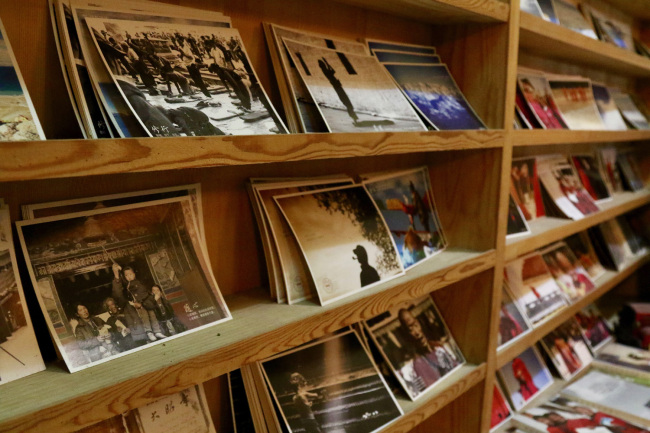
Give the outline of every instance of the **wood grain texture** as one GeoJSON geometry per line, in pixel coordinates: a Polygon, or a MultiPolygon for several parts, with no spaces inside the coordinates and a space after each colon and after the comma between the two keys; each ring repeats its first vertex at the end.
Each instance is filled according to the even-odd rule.
{"type": "Polygon", "coordinates": [[[63,177],[74,177],[118,173],[145,172],[231,165],[237,165],[395,154],[442,150],[500,147],[503,141],[503,131],[437,131],[435,132],[408,133],[326,134],[300,134],[269,136],[189,137],[181,139],[175,138],[155,138],[100,140],[65,140],[40,142],[0,143],[0,182],[63,177]]]}
{"type": "Polygon", "coordinates": [[[520,48],[550,58],[557,58],[569,61],[574,64],[579,64],[596,67],[623,75],[635,77],[650,77],[650,60],[631,51],[626,50],[601,41],[595,40],[563,27],[551,23],[527,13],[521,13],[520,48]]]}
{"type": "Polygon", "coordinates": [[[645,141],[650,140],[650,131],[639,130],[617,131],[581,131],[559,130],[517,130],[512,132],[513,144],[516,147],[562,144],[572,144],[585,143],[589,144],[622,142],[645,141]]]}
{"type": "Polygon", "coordinates": [[[558,311],[537,324],[535,328],[498,352],[497,359],[497,368],[501,367],[513,359],[526,349],[534,344],[558,326],[571,318],[579,311],[583,308],[592,303],[611,290],[635,272],[650,260],[650,255],[646,255],[638,259],[633,263],[619,272],[609,270],[603,275],[595,281],[596,285],[595,289],[569,306],[563,309],[558,311]]]}
{"type": "Polygon", "coordinates": [[[650,193],[646,190],[634,192],[625,192],[614,195],[611,201],[599,204],[601,211],[576,221],[566,219],[547,217],[542,217],[529,222],[531,234],[527,236],[523,236],[508,240],[506,249],[505,260],[510,261],[526,253],[530,252],[579,232],[634,209],[650,202],[650,193]]]}
{"type": "Polygon", "coordinates": [[[402,302],[419,297],[481,272],[494,266],[495,252],[444,251],[435,260],[419,266],[406,276],[367,290],[325,307],[305,302],[291,306],[274,304],[263,290],[227,297],[226,301],[233,315],[233,320],[185,336],[71,375],[59,365],[49,365],[46,371],[3,385],[2,396],[12,396],[0,406],[0,432],[72,431],[130,409],[141,406],[163,396],[176,392],[196,383],[201,383],[221,375],[244,364],[257,361],[364,319],[373,317],[402,302]]]}

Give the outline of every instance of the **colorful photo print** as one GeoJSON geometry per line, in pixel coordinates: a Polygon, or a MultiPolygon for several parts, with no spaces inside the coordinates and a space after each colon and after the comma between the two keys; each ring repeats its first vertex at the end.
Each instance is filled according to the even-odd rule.
{"type": "Polygon", "coordinates": [[[45,137],[21,75],[2,22],[0,22],[0,141],[22,141],[45,140],[45,137]]]}
{"type": "Polygon", "coordinates": [[[323,339],[280,354],[261,363],[264,374],[287,427],[290,432],[321,432],[352,431],[362,433],[368,433],[377,431],[400,416],[402,411],[355,332],[350,331],[327,339],[323,339]]]}
{"type": "Polygon", "coordinates": [[[388,175],[367,180],[364,184],[380,211],[390,230],[398,250],[403,267],[407,269],[416,264],[420,263],[445,248],[446,244],[433,199],[428,169],[425,167],[420,169],[388,175]]]}
{"type": "Polygon", "coordinates": [[[591,304],[576,314],[575,317],[585,336],[589,345],[594,352],[613,339],[613,334],[608,324],[595,304],[591,304]]]}
{"type": "Polygon", "coordinates": [[[427,130],[408,101],[375,57],[368,55],[358,55],[302,43],[285,38],[284,42],[302,78],[319,109],[330,132],[415,131],[427,130]]]}
{"type": "Polygon", "coordinates": [[[602,130],[606,129],[596,105],[591,87],[591,82],[588,80],[566,80],[548,79],[549,85],[552,91],[553,98],[565,122],[570,129],[575,130],[602,130]]]}
{"type": "Polygon", "coordinates": [[[561,26],[565,27],[571,30],[593,39],[597,40],[598,38],[594,30],[587,19],[582,14],[578,8],[577,4],[570,2],[572,1],[558,0],[552,0],[555,12],[561,26]]]}
{"type": "Polygon", "coordinates": [[[531,322],[535,324],[550,314],[567,305],[567,303],[561,290],[553,278],[541,255],[535,252],[507,264],[505,268],[506,280],[515,300],[519,303],[521,309],[531,322]]]}
{"type": "Polygon", "coordinates": [[[16,222],[21,244],[40,305],[56,344],[71,373],[166,340],[230,319],[230,314],[216,284],[197,229],[191,201],[187,196],[169,199],[16,222]]]}
{"type": "Polygon", "coordinates": [[[604,179],[604,176],[601,172],[596,158],[591,155],[571,155],[571,160],[584,187],[596,202],[605,201],[611,199],[611,195],[604,179]]]}
{"type": "Polygon", "coordinates": [[[530,75],[520,75],[518,77],[518,86],[528,106],[543,129],[566,129],[568,128],[553,98],[552,91],[546,78],[542,76],[530,75]]]}
{"type": "Polygon", "coordinates": [[[507,238],[519,236],[529,234],[530,230],[521,210],[513,198],[512,194],[510,194],[509,199],[508,217],[507,232],[507,238]]]}
{"type": "Polygon", "coordinates": [[[512,160],[511,177],[511,194],[526,220],[529,221],[545,214],[542,206],[538,206],[538,201],[541,202],[541,197],[539,200],[540,193],[537,175],[536,158],[517,158],[512,160]]]}
{"type": "Polygon", "coordinates": [[[146,131],[151,136],[249,135],[283,133],[287,132],[256,77],[237,30],[218,26],[206,26],[97,18],[85,18],[98,49],[117,86],[146,131]],[[210,78],[203,74],[202,69],[210,73],[210,78]]]}
{"type": "Polygon", "coordinates": [[[550,373],[536,349],[533,347],[527,349],[518,356],[498,370],[498,374],[514,410],[518,411],[524,406],[526,402],[553,383],[553,379],[550,373]]]}
{"type": "Polygon", "coordinates": [[[366,190],[363,186],[350,186],[274,197],[297,239],[314,281],[320,301],[324,305],[403,274],[403,268],[391,234],[383,219],[379,210],[366,190]]]}
{"type": "Polygon", "coordinates": [[[502,391],[496,383],[493,391],[493,395],[490,430],[495,429],[504,423],[512,417],[512,412],[502,391]]]}
{"type": "Polygon", "coordinates": [[[602,119],[608,130],[626,130],[628,129],[618,109],[615,101],[610,94],[609,90],[604,86],[598,84],[592,83],[592,90],[596,104],[602,119]]]}
{"type": "Polygon", "coordinates": [[[598,258],[587,232],[580,232],[565,239],[564,241],[569,247],[580,262],[591,278],[594,281],[604,274],[605,270],[598,258]]]}
{"type": "Polygon", "coordinates": [[[499,348],[508,343],[515,340],[519,336],[528,331],[530,327],[527,322],[506,286],[505,284],[502,291],[501,308],[499,314],[499,325],[498,346],[499,348]]]}
{"type": "Polygon", "coordinates": [[[402,305],[365,322],[373,339],[379,348],[384,358],[402,386],[411,399],[415,400],[433,386],[443,377],[464,363],[464,357],[429,295],[418,300],[402,305]]]}
{"type": "Polygon", "coordinates": [[[590,364],[593,358],[588,345],[584,337],[578,324],[575,319],[571,319],[562,324],[542,338],[542,344],[548,355],[562,378],[568,380],[574,376],[580,371],[590,364]]]}
{"type": "Polygon", "coordinates": [[[541,251],[542,256],[555,280],[558,285],[564,292],[569,300],[573,302],[581,298],[594,289],[595,285],[588,273],[573,253],[571,249],[565,243],[561,242],[548,247],[541,251]]]}
{"type": "Polygon", "coordinates": [[[417,109],[436,129],[445,130],[486,129],[485,125],[472,108],[454,81],[446,65],[408,64],[384,63],[386,69],[405,94],[417,109]]]}

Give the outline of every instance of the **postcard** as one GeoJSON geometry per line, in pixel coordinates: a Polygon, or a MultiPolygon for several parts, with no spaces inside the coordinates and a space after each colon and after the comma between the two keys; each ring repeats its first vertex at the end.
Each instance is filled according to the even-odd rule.
{"type": "Polygon", "coordinates": [[[528,106],[543,129],[566,129],[568,127],[553,98],[553,93],[546,78],[542,76],[518,74],[518,86],[528,106]]]}
{"type": "Polygon", "coordinates": [[[441,64],[440,57],[436,55],[413,53],[391,50],[381,50],[377,49],[372,51],[372,54],[382,63],[398,63],[421,64],[441,64]]]}
{"type": "Polygon", "coordinates": [[[589,193],[596,203],[606,201],[611,199],[611,195],[604,179],[604,175],[601,171],[596,158],[592,155],[572,155],[571,160],[584,187],[589,193]]]}
{"type": "Polygon", "coordinates": [[[590,38],[598,40],[598,37],[590,24],[590,21],[583,16],[576,4],[563,0],[552,0],[553,6],[560,25],[590,38]]]}
{"type": "Polygon", "coordinates": [[[530,234],[530,229],[526,221],[520,208],[515,201],[511,193],[509,196],[508,221],[506,238],[510,238],[530,234]]]}
{"type": "Polygon", "coordinates": [[[599,260],[587,232],[583,231],[564,239],[564,241],[569,247],[575,256],[580,262],[591,278],[594,281],[605,273],[605,270],[599,260]]]}
{"type": "Polygon", "coordinates": [[[503,393],[498,384],[495,384],[493,392],[491,419],[490,430],[495,429],[502,425],[508,420],[512,418],[512,412],[503,393]]]}
{"type": "Polygon", "coordinates": [[[497,373],[509,398],[514,410],[518,411],[533,397],[548,387],[553,383],[553,379],[549,371],[538,352],[534,347],[530,347],[505,365],[499,369],[497,373]]]}
{"type": "Polygon", "coordinates": [[[588,273],[573,253],[571,249],[563,242],[559,242],[548,247],[540,251],[545,262],[559,287],[564,291],[569,301],[574,302],[581,298],[594,289],[595,285],[588,273]]]}
{"type": "Polygon", "coordinates": [[[534,157],[515,158],[512,160],[511,177],[511,195],[520,209],[525,219],[529,221],[544,215],[544,209],[541,198],[541,193],[537,173],[537,163],[534,157]]]}
{"type": "Polygon", "coordinates": [[[598,84],[592,83],[592,89],[598,110],[605,125],[608,130],[626,130],[628,129],[622,116],[618,109],[615,101],[610,94],[609,90],[604,86],[598,84]]]}
{"type": "Polygon", "coordinates": [[[605,175],[604,179],[610,191],[614,193],[623,191],[623,186],[617,163],[617,149],[614,147],[599,148],[596,154],[599,164],[605,175]]]}
{"type": "Polygon", "coordinates": [[[566,380],[569,380],[590,364],[593,358],[588,345],[583,336],[580,328],[576,320],[572,318],[562,324],[541,339],[542,345],[562,378],[566,380]]]}
{"type": "Polygon", "coordinates": [[[602,130],[607,129],[601,117],[596,105],[590,81],[588,80],[549,79],[548,82],[552,92],[553,98],[567,126],[573,130],[602,130]]]}
{"type": "Polygon", "coordinates": [[[499,349],[508,343],[513,341],[521,335],[529,331],[531,327],[515,302],[505,282],[502,289],[501,308],[499,314],[499,331],[497,344],[499,349]]]}
{"type": "Polygon", "coordinates": [[[436,55],[436,48],[432,46],[423,45],[409,44],[392,41],[386,41],[371,39],[364,39],[371,52],[375,50],[390,50],[408,53],[431,55],[436,55]]]}
{"type": "Polygon", "coordinates": [[[574,315],[585,336],[590,348],[595,352],[613,339],[613,334],[601,313],[598,309],[595,304],[591,304],[574,315]]]}

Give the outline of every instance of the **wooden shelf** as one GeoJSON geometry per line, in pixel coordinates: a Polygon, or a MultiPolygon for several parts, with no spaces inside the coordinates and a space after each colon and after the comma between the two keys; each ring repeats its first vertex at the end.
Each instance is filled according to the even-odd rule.
{"type": "Polygon", "coordinates": [[[82,140],[55,140],[13,143],[9,142],[0,143],[0,182],[137,172],[145,172],[217,166],[228,166],[310,160],[413,153],[418,152],[491,148],[503,147],[504,134],[501,130],[477,131],[445,131],[394,133],[294,134],[266,136],[248,136],[161,138],[82,140]]]}
{"type": "Polygon", "coordinates": [[[70,375],[62,365],[50,365],[46,371],[3,385],[2,394],[12,398],[0,405],[0,431],[40,432],[45,431],[72,431],[130,409],[142,406],[156,399],[219,376],[244,364],[261,360],[275,354],[364,319],[371,318],[402,302],[416,298],[495,266],[495,251],[483,252],[452,250],[444,251],[432,260],[413,269],[406,275],[324,307],[305,302],[290,306],[277,304],[270,300],[267,289],[227,297],[226,301],[234,320],[184,336],[70,375]]]}
{"type": "Polygon", "coordinates": [[[542,321],[533,329],[502,349],[497,352],[497,368],[500,368],[526,349],[534,344],[558,326],[575,315],[580,310],[595,301],[636,271],[650,260],[650,255],[645,255],[619,272],[608,270],[599,278],[595,282],[596,288],[569,306],[549,316],[542,321]]]}
{"type": "Polygon", "coordinates": [[[513,260],[520,256],[567,237],[632,210],[650,202],[650,192],[646,189],[635,192],[626,192],[615,194],[611,201],[599,204],[600,211],[576,221],[567,219],[548,217],[542,217],[528,223],[532,234],[506,240],[505,262],[513,260]]]}
{"type": "Polygon", "coordinates": [[[376,10],[407,18],[434,23],[444,23],[464,21],[489,22],[504,22],[508,20],[510,7],[507,2],[495,0],[392,0],[335,0],[341,2],[372,10],[376,10]]]}
{"type": "Polygon", "coordinates": [[[650,1],[646,0],[606,0],[606,2],[612,6],[612,8],[619,10],[629,15],[641,20],[650,20],[650,1]]]}
{"type": "Polygon", "coordinates": [[[512,132],[513,142],[513,146],[517,147],[547,145],[566,144],[572,144],[611,143],[650,140],[650,131],[642,130],[614,131],[582,131],[560,130],[517,130],[512,132]]]}
{"type": "Polygon", "coordinates": [[[561,26],[545,21],[541,18],[522,12],[520,24],[520,49],[535,53],[544,57],[567,60],[574,64],[580,64],[614,72],[621,75],[636,77],[650,77],[650,59],[646,58],[635,53],[598,40],[595,40],[561,26]]]}
{"type": "Polygon", "coordinates": [[[416,426],[437,412],[449,403],[486,378],[486,365],[484,363],[478,366],[470,365],[463,365],[457,370],[442,379],[430,390],[423,395],[415,402],[403,399],[397,399],[404,412],[404,415],[381,431],[384,432],[396,433],[409,432],[416,426]]]}

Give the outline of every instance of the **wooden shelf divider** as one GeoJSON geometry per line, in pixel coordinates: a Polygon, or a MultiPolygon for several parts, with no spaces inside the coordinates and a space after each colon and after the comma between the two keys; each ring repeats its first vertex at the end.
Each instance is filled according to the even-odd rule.
{"type": "Polygon", "coordinates": [[[626,192],[615,194],[611,201],[599,204],[601,210],[580,220],[576,220],[548,217],[542,217],[528,223],[532,234],[511,239],[506,242],[506,249],[505,258],[506,262],[562,239],[637,208],[650,202],[650,192],[644,189],[636,192],[626,192]]]}
{"type": "Polygon", "coordinates": [[[650,131],[642,130],[614,131],[604,131],[550,130],[517,130],[512,132],[513,142],[514,147],[536,146],[545,145],[580,144],[613,143],[650,140],[650,131]]]}

